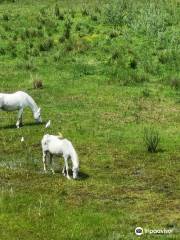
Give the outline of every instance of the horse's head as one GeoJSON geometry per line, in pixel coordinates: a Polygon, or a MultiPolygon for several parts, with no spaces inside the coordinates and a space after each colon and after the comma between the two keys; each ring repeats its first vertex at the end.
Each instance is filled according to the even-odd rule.
{"type": "Polygon", "coordinates": [[[37,108],[39,109],[34,113],[34,118],[37,123],[42,123],[41,114],[41,108],[37,108]]]}
{"type": "Polygon", "coordinates": [[[77,179],[78,177],[79,167],[77,167],[75,168],[74,166],[73,171],[73,179],[77,179]]]}

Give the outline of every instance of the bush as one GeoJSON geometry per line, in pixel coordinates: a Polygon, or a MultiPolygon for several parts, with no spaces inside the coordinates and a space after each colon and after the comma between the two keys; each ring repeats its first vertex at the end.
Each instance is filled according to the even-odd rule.
{"type": "Polygon", "coordinates": [[[2,47],[0,47],[0,55],[5,55],[6,53],[5,49],[2,47]]]}
{"type": "Polygon", "coordinates": [[[147,88],[145,88],[142,92],[142,96],[145,97],[149,97],[150,95],[150,90],[147,88]]]}
{"type": "Polygon", "coordinates": [[[59,9],[59,7],[57,3],[55,6],[54,13],[56,17],[60,20],[64,20],[64,15],[59,9]]]}
{"type": "Polygon", "coordinates": [[[32,59],[29,59],[28,61],[24,63],[24,68],[27,70],[32,70],[32,71],[36,70],[36,66],[34,64],[32,59]]]}
{"type": "Polygon", "coordinates": [[[64,34],[63,35],[65,39],[69,39],[70,37],[70,33],[72,25],[72,22],[70,18],[67,18],[64,25],[64,34]]]}
{"type": "Polygon", "coordinates": [[[114,38],[118,37],[119,33],[115,30],[112,30],[109,34],[109,36],[111,39],[114,38]]]}
{"type": "Polygon", "coordinates": [[[63,53],[59,51],[56,53],[55,53],[54,57],[54,61],[58,62],[63,56],[63,53]]]}
{"type": "Polygon", "coordinates": [[[33,88],[36,89],[42,89],[43,87],[43,83],[41,79],[35,79],[33,82],[33,88]]]}
{"type": "Polygon", "coordinates": [[[45,40],[39,45],[39,50],[42,51],[48,51],[52,48],[54,44],[53,39],[49,38],[45,40]]]}
{"type": "Polygon", "coordinates": [[[171,87],[176,90],[180,89],[180,78],[173,78],[175,79],[171,79],[170,82],[171,87]]]}
{"type": "Polygon", "coordinates": [[[158,151],[157,150],[160,140],[159,132],[154,128],[152,127],[148,128],[145,128],[144,131],[144,142],[146,146],[148,152],[154,153],[158,151]]]}
{"type": "Polygon", "coordinates": [[[5,21],[9,21],[10,19],[9,15],[7,14],[3,14],[2,19],[5,21]]]}
{"type": "Polygon", "coordinates": [[[98,17],[95,15],[91,15],[91,20],[94,21],[98,21],[98,17]]]}
{"type": "Polygon", "coordinates": [[[79,22],[79,24],[78,22],[75,28],[75,30],[79,32],[80,37],[82,37],[89,34],[93,33],[94,29],[93,26],[92,26],[87,23],[83,23],[79,22]]]}
{"type": "Polygon", "coordinates": [[[132,69],[136,69],[137,67],[137,63],[136,59],[131,59],[129,64],[132,69]]]}
{"type": "Polygon", "coordinates": [[[108,4],[106,6],[104,12],[104,19],[105,23],[115,25],[122,25],[124,21],[126,14],[126,9],[127,7],[126,0],[113,0],[108,4]]]}
{"type": "Polygon", "coordinates": [[[83,7],[81,11],[83,17],[84,16],[88,16],[89,14],[89,12],[86,7],[83,7]]]}
{"type": "Polygon", "coordinates": [[[61,43],[64,43],[66,39],[64,36],[61,36],[59,39],[60,44],[61,43]]]}

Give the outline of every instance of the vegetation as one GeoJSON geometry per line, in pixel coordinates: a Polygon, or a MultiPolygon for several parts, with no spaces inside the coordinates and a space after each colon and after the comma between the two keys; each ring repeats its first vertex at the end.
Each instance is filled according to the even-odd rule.
{"type": "Polygon", "coordinates": [[[38,0],[5,0],[0,2],[0,92],[11,92],[23,90],[29,93],[41,107],[44,123],[40,125],[32,124],[33,120],[30,110],[26,109],[24,116],[24,126],[18,130],[14,127],[16,113],[0,112],[0,223],[1,240],[34,239],[58,239],[92,239],[136,239],[134,231],[137,226],[148,229],[172,229],[173,233],[169,235],[142,235],[141,239],[169,239],[178,239],[179,220],[177,213],[179,205],[178,200],[178,164],[180,156],[179,114],[180,50],[179,46],[180,26],[180,0],[140,0],[84,1],[76,0],[72,1],[38,0]],[[62,160],[55,163],[57,174],[44,174],[42,170],[40,138],[48,131],[43,127],[50,118],[53,124],[47,133],[54,134],[60,132],[73,142],[79,155],[81,165],[79,181],[69,181],[60,174],[60,168],[63,164],[62,160]],[[157,131],[161,139],[159,151],[156,150],[158,140],[154,142],[154,132],[146,134],[147,140],[152,139],[149,146],[144,146],[144,129],[149,126],[157,131]],[[23,135],[25,142],[20,141],[23,135]]]}
{"type": "Polygon", "coordinates": [[[157,152],[157,148],[160,141],[160,137],[158,131],[152,128],[145,128],[144,133],[144,141],[148,151],[152,153],[153,153],[157,152]]]}

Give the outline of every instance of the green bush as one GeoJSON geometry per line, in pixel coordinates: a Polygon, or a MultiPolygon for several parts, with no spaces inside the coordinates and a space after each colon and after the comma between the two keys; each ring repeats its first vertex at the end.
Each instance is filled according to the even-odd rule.
{"type": "Polygon", "coordinates": [[[9,21],[10,20],[10,16],[7,14],[3,14],[2,19],[5,21],[9,21]]]}
{"type": "Polygon", "coordinates": [[[81,10],[82,16],[88,16],[90,14],[88,9],[85,7],[84,6],[81,10]]]}
{"type": "Polygon", "coordinates": [[[118,25],[122,25],[124,23],[125,17],[127,13],[126,11],[127,9],[127,1],[125,0],[113,0],[108,4],[107,4],[104,10],[104,22],[108,24],[111,24],[116,26],[118,25]]]}
{"type": "Polygon", "coordinates": [[[72,22],[70,18],[68,17],[67,17],[64,24],[64,31],[63,35],[65,39],[69,39],[70,38],[70,34],[72,26],[72,22]]]}
{"type": "Polygon", "coordinates": [[[158,151],[157,150],[160,140],[159,132],[154,128],[152,127],[148,128],[145,128],[144,131],[144,137],[143,139],[146,146],[148,152],[154,153],[158,151]]]}
{"type": "Polygon", "coordinates": [[[49,39],[45,39],[41,44],[40,42],[39,49],[41,51],[48,51],[53,47],[54,43],[53,39],[51,38],[47,38],[49,39]]]}
{"type": "Polygon", "coordinates": [[[178,90],[180,89],[180,78],[174,78],[170,80],[170,84],[173,89],[178,90]]]}

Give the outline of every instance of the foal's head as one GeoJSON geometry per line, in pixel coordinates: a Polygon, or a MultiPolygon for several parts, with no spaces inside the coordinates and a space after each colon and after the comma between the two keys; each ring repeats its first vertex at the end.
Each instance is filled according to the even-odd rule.
{"type": "Polygon", "coordinates": [[[34,118],[37,123],[42,123],[41,113],[41,109],[39,107],[38,109],[34,114],[34,118]]]}

